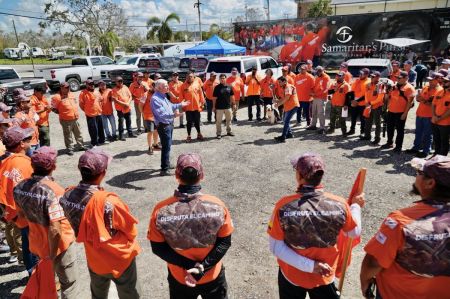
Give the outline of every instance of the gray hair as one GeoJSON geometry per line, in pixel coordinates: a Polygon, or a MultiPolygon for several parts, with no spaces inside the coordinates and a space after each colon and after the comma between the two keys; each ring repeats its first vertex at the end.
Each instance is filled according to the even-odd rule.
{"type": "Polygon", "coordinates": [[[159,89],[163,86],[169,83],[164,79],[159,79],[155,81],[155,89],[159,89]]]}

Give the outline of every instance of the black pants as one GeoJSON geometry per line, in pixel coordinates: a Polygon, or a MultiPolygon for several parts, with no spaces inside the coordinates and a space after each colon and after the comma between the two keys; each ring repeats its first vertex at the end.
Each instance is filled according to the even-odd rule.
{"type": "Polygon", "coordinates": [[[446,156],[448,155],[449,149],[450,125],[446,125],[448,126],[432,124],[432,128],[433,138],[435,146],[435,154],[446,156]]]}
{"type": "Polygon", "coordinates": [[[91,145],[96,146],[105,142],[105,137],[102,118],[101,119],[101,115],[97,115],[99,116],[90,117],[86,116],[88,128],[88,130],[91,140],[91,145]]]}
{"type": "Polygon", "coordinates": [[[401,115],[404,113],[398,113],[388,112],[387,117],[387,136],[388,140],[387,141],[388,144],[393,144],[394,132],[397,131],[397,134],[395,142],[396,148],[402,149],[402,146],[404,138],[404,132],[406,120],[401,120],[401,115]]]}
{"type": "Polygon", "coordinates": [[[191,132],[193,125],[196,129],[197,133],[200,133],[200,120],[201,114],[200,116],[200,111],[186,111],[185,114],[186,114],[187,126],[187,133],[189,137],[191,134],[191,132]]]}
{"type": "Polygon", "coordinates": [[[207,121],[209,122],[213,121],[212,120],[213,101],[209,99],[206,99],[207,118],[207,121]]]}
{"type": "Polygon", "coordinates": [[[256,117],[259,121],[261,118],[261,100],[260,96],[257,95],[247,96],[248,108],[248,119],[251,120],[253,119],[253,113],[252,108],[253,110],[253,105],[256,105],[257,112],[256,113],[256,117]]]}
{"type": "Polygon", "coordinates": [[[428,73],[428,71],[427,69],[423,69],[417,73],[416,83],[416,87],[418,88],[422,88],[423,86],[423,82],[428,73]]]}
{"type": "Polygon", "coordinates": [[[126,127],[127,131],[129,135],[132,135],[131,120],[131,112],[125,113],[124,113],[121,111],[117,111],[118,121],[118,125],[119,137],[123,137],[123,133],[124,129],[123,122],[125,119],[126,127]]]}
{"type": "Polygon", "coordinates": [[[366,106],[358,106],[354,107],[350,107],[351,119],[351,126],[350,130],[353,131],[355,131],[356,124],[358,117],[360,120],[360,133],[363,134],[365,129],[365,119],[363,115],[363,114],[365,107],[366,106]]]}
{"type": "Polygon", "coordinates": [[[166,171],[169,169],[170,165],[170,153],[172,142],[173,128],[173,124],[160,124],[157,126],[157,130],[161,143],[162,147],[161,154],[161,170],[166,171]]]}
{"type": "Polygon", "coordinates": [[[311,289],[307,289],[291,284],[284,276],[279,269],[278,276],[279,298],[282,299],[302,299],[306,298],[306,294],[309,294],[309,299],[339,299],[340,297],[334,284],[334,283],[327,285],[322,286],[311,289]]]}
{"type": "Polygon", "coordinates": [[[181,284],[173,277],[169,270],[168,278],[170,297],[170,299],[196,299],[200,295],[202,299],[228,299],[227,292],[228,287],[227,282],[225,276],[225,271],[223,267],[219,275],[215,280],[208,283],[202,284],[192,288],[185,285],[181,284]]]}

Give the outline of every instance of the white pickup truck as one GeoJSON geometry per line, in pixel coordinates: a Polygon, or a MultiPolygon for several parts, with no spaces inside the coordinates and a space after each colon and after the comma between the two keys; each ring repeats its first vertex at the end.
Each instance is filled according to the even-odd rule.
{"type": "Polygon", "coordinates": [[[31,96],[35,87],[37,86],[41,86],[47,89],[46,81],[42,78],[30,77],[22,77],[16,72],[14,68],[8,67],[0,67],[0,101],[4,102],[8,105],[16,105],[12,99],[12,93],[14,89],[18,88],[22,88],[27,96],[31,96]]]}
{"type": "Polygon", "coordinates": [[[101,70],[113,69],[117,66],[111,58],[104,56],[85,56],[83,57],[77,57],[72,59],[72,66],[67,66],[46,68],[37,70],[34,73],[36,77],[43,77],[47,82],[50,89],[57,90],[61,83],[65,82],[69,83],[71,91],[78,91],[87,79],[91,79],[95,81],[99,80],[101,70]]]}
{"type": "Polygon", "coordinates": [[[139,62],[144,58],[149,58],[160,57],[162,56],[158,53],[147,53],[145,54],[141,54],[125,55],[117,60],[114,66],[109,66],[106,68],[101,68],[100,75],[101,75],[101,79],[109,79],[110,77],[108,73],[111,71],[122,70],[138,69],[139,62]]]}

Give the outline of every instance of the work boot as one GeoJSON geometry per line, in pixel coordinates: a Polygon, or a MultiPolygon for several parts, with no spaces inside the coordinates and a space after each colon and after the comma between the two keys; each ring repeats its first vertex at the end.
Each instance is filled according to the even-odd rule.
{"type": "Polygon", "coordinates": [[[349,136],[355,134],[355,130],[353,129],[351,129],[348,133],[347,131],[347,136],[349,136]]]}
{"type": "Polygon", "coordinates": [[[285,137],[281,136],[276,137],[274,138],[277,142],[281,143],[285,143],[286,141],[285,142],[285,137]]]}
{"type": "Polygon", "coordinates": [[[333,134],[335,131],[335,129],[331,128],[330,128],[325,132],[328,134],[333,134]]]}

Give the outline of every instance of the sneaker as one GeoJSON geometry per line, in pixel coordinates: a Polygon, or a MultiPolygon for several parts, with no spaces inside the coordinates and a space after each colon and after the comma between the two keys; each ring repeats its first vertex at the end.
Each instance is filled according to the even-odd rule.
{"type": "Polygon", "coordinates": [[[154,153],[154,151],[152,147],[149,147],[148,149],[148,153],[149,155],[153,155],[154,153]]]}
{"type": "Polygon", "coordinates": [[[188,143],[190,143],[192,140],[191,136],[188,136],[185,141],[188,143]]]}
{"type": "Polygon", "coordinates": [[[158,143],[159,144],[154,144],[153,147],[154,150],[161,150],[162,148],[162,146],[158,143]]]}
{"type": "Polygon", "coordinates": [[[291,133],[288,133],[285,138],[288,139],[290,139],[294,137],[295,136],[291,133]]]}
{"type": "Polygon", "coordinates": [[[428,153],[422,152],[418,152],[415,156],[419,158],[425,158],[430,154],[428,153]]]}
{"type": "Polygon", "coordinates": [[[419,151],[413,148],[406,150],[405,153],[415,155],[419,153],[419,151]]]}
{"type": "Polygon", "coordinates": [[[355,134],[355,130],[351,130],[347,132],[346,135],[349,136],[355,134]]]}
{"type": "Polygon", "coordinates": [[[119,136],[119,140],[122,141],[126,141],[126,138],[123,136],[119,136]]]}
{"type": "Polygon", "coordinates": [[[132,133],[127,135],[129,136],[127,137],[131,138],[135,138],[138,137],[134,134],[132,133]]]}
{"type": "Polygon", "coordinates": [[[375,145],[379,145],[380,139],[376,139],[370,144],[375,145]]]}
{"type": "Polygon", "coordinates": [[[10,256],[10,258],[8,259],[8,263],[14,263],[18,261],[18,257],[15,255],[14,255],[10,256]]]}
{"type": "Polygon", "coordinates": [[[235,122],[237,122],[238,121],[236,117],[233,117],[232,121],[235,122]]]}
{"type": "Polygon", "coordinates": [[[72,156],[74,155],[74,151],[72,150],[68,150],[67,155],[72,156]]]}
{"type": "Polygon", "coordinates": [[[136,133],[138,134],[136,135],[138,135],[142,134],[142,130],[140,129],[138,129],[136,133]]]}
{"type": "Polygon", "coordinates": [[[279,136],[274,138],[277,142],[283,143],[287,142],[285,140],[285,137],[279,136]]]}
{"type": "Polygon", "coordinates": [[[86,151],[89,149],[85,146],[80,146],[82,147],[79,147],[75,150],[78,151],[86,151]]]}
{"type": "Polygon", "coordinates": [[[0,253],[5,253],[10,251],[10,247],[9,246],[5,244],[1,244],[0,247],[0,253]]]}
{"type": "Polygon", "coordinates": [[[197,140],[202,141],[204,140],[204,138],[202,134],[200,132],[197,137],[197,140]]]}
{"type": "Polygon", "coordinates": [[[381,148],[382,149],[388,149],[393,148],[393,144],[385,143],[387,144],[382,145],[381,148]]]}
{"type": "Polygon", "coordinates": [[[257,118],[258,123],[259,122],[263,120],[261,118],[257,118]]]}
{"type": "Polygon", "coordinates": [[[232,137],[236,135],[232,132],[229,132],[228,131],[227,136],[231,136],[232,137]]]}
{"type": "Polygon", "coordinates": [[[325,132],[328,134],[333,134],[335,131],[335,129],[330,128],[325,132]]]}
{"type": "Polygon", "coordinates": [[[173,174],[168,170],[161,170],[159,175],[162,176],[172,176],[173,174]]]}
{"type": "Polygon", "coordinates": [[[217,135],[216,137],[217,139],[221,139],[223,137],[221,135],[217,135]]]}
{"type": "Polygon", "coordinates": [[[317,130],[317,127],[315,126],[309,126],[305,129],[308,130],[317,130]]]}
{"type": "Polygon", "coordinates": [[[185,128],[185,125],[184,124],[180,124],[179,127],[180,128],[185,128]]]}

